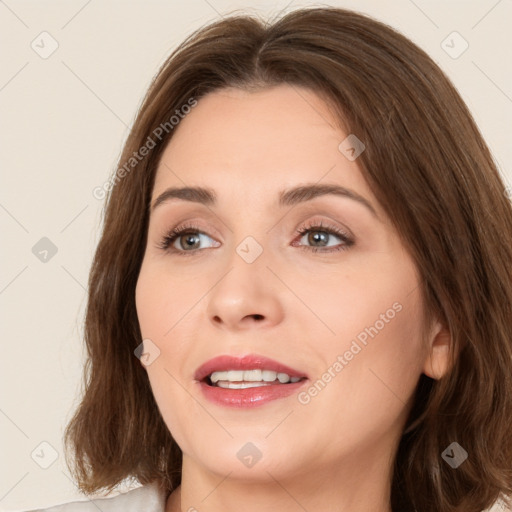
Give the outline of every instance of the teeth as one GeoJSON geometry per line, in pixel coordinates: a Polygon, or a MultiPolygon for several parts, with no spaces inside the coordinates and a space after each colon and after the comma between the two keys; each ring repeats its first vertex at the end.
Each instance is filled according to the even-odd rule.
{"type": "Polygon", "coordinates": [[[224,381],[219,381],[216,386],[231,389],[242,389],[256,387],[270,386],[271,384],[263,382],[242,382],[240,383],[224,381]]]}
{"type": "Polygon", "coordinates": [[[258,370],[254,370],[244,371],[243,374],[243,379],[240,380],[242,380],[252,382],[262,381],[262,370],[256,369],[258,370]]]}
{"type": "Polygon", "coordinates": [[[268,370],[255,369],[253,370],[234,370],[213,372],[210,377],[212,383],[224,388],[241,389],[251,387],[255,387],[267,384],[273,382],[277,379],[280,383],[298,382],[301,377],[291,377],[287,374],[268,370]]]}
{"type": "Polygon", "coordinates": [[[275,371],[263,370],[262,373],[262,379],[267,382],[271,382],[275,381],[277,377],[277,373],[275,371]]]}

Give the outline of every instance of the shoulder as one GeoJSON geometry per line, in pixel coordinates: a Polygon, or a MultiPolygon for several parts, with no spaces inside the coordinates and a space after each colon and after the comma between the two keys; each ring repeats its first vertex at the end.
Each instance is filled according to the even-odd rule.
{"type": "Polygon", "coordinates": [[[512,512],[512,502],[506,502],[509,500],[504,500],[501,496],[494,504],[492,507],[481,512],[512,512]]]}
{"type": "Polygon", "coordinates": [[[113,497],[104,497],[92,499],[85,498],[84,500],[69,502],[56,505],[48,508],[23,511],[24,512],[97,512],[100,510],[103,512],[140,512],[141,509],[147,512],[165,512],[165,506],[166,496],[153,484],[148,484],[117,495],[113,497]]]}

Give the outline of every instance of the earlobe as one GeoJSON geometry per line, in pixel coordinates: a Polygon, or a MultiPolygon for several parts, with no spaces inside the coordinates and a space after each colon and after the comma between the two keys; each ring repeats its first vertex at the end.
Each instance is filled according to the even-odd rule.
{"type": "Polygon", "coordinates": [[[440,323],[436,323],[436,325],[432,335],[429,341],[428,351],[423,370],[424,374],[433,379],[437,380],[447,374],[450,369],[450,350],[452,341],[450,331],[440,323]]]}

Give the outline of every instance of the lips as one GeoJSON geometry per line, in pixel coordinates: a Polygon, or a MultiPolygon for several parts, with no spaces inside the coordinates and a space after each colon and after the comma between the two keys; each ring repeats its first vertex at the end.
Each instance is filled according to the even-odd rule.
{"type": "Polygon", "coordinates": [[[272,401],[288,397],[307,384],[308,378],[306,374],[274,360],[258,355],[249,355],[241,357],[220,356],[208,361],[199,367],[194,375],[204,397],[211,402],[217,405],[234,408],[250,408],[263,405],[272,401]],[[274,374],[276,380],[271,380],[274,374]],[[213,378],[215,384],[211,383],[213,378]]]}
{"type": "Polygon", "coordinates": [[[246,371],[253,370],[266,370],[289,375],[292,378],[307,378],[306,374],[274,360],[258,355],[249,355],[241,357],[235,357],[234,356],[219,356],[206,362],[197,369],[194,378],[198,381],[203,381],[213,373],[234,370],[246,371]]]}

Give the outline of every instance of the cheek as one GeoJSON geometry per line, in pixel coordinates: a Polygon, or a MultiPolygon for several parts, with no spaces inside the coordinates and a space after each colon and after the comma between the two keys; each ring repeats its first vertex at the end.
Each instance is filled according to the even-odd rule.
{"type": "Polygon", "coordinates": [[[333,431],[341,427],[346,438],[344,442],[357,444],[359,440],[376,438],[396,427],[397,421],[405,420],[409,403],[421,373],[424,352],[421,341],[422,328],[421,321],[421,305],[418,289],[412,293],[405,288],[401,290],[395,286],[380,297],[365,293],[366,301],[358,307],[352,304],[352,314],[345,323],[341,315],[337,325],[341,335],[329,343],[327,350],[326,372],[317,376],[311,390],[310,402],[304,408],[312,415],[325,420],[333,431]]]}
{"type": "Polygon", "coordinates": [[[185,280],[169,273],[166,269],[151,263],[142,266],[137,283],[136,292],[136,304],[138,320],[143,338],[148,338],[161,343],[163,348],[169,347],[169,340],[173,338],[173,334],[190,321],[188,313],[191,307],[198,302],[205,292],[197,284],[197,280],[193,285],[190,279],[185,280]]]}
{"type": "Polygon", "coordinates": [[[184,378],[181,372],[182,367],[187,360],[190,349],[190,343],[193,338],[193,315],[187,314],[190,309],[190,304],[194,304],[199,299],[188,297],[190,286],[171,285],[160,273],[156,273],[152,269],[142,267],[136,289],[136,303],[138,319],[142,337],[149,346],[159,354],[151,364],[145,367],[148,374],[155,398],[160,408],[167,403],[174,403],[184,396],[183,387],[179,384],[184,382],[184,378]]]}
{"type": "Polygon", "coordinates": [[[190,431],[195,430],[195,426],[191,427],[190,418],[202,418],[204,414],[204,410],[200,409],[197,402],[191,399],[189,393],[185,390],[175,369],[169,368],[166,364],[162,357],[147,368],[151,389],[162,417],[169,431],[184,453],[188,453],[193,452],[194,443],[193,438],[191,443],[190,431]]]}
{"type": "Polygon", "coordinates": [[[174,279],[172,285],[162,272],[156,271],[153,266],[143,264],[136,287],[136,307],[142,338],[151,340],[158,348],[159,354],[150,365],[145,366],[154,397],[165,423],[180,446],[187,450],[186,422],[183,422],[183,410],[195,417],[201,417],[201,410],[195,410],[197,404],[183,388],[184,380],[179,370],[187,353],[189,336],[182,335],[192,318],[185,314],[201,295],[198,289],[186,284],[174,279]]]}

